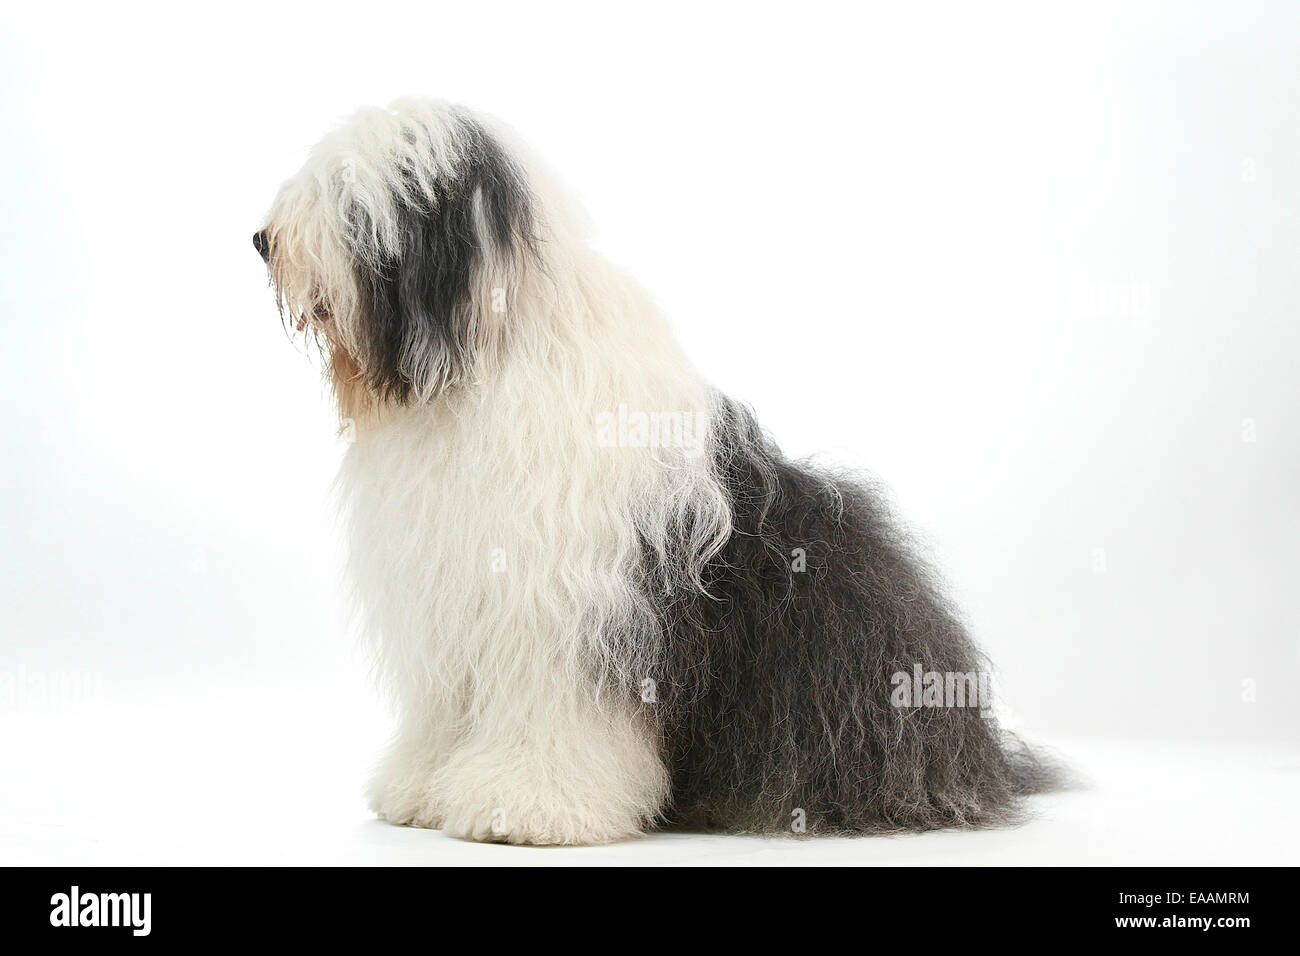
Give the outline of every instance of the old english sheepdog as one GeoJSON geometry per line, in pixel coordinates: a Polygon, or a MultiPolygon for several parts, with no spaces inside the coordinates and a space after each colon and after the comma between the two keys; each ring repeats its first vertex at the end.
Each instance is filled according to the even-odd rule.
{"type": "Polygon", "coordinates": [[[869,481],[786,458],[744,405],[711,388],[686,358],[648,294],[591,248],[579,208],[505,127],[462,108],[435,101],[405,100],[360,112],[314,147],[302,170],[284,184],[254,242],[267,264],[281,315],[320,346],[342,420],[353,436],[338,479],[349,538],[349,566],[363,625],[397,714],[397,732],[369,787],[372,809],[391,823],[435,828],[468,839],[533,844],[603,844],[658,826],[750,832],[869,833],[1006,823],[1017,818],[1022,796],[1045,788],[1052,772],[989,715],[983,660],[933,577],[869,481]]]}

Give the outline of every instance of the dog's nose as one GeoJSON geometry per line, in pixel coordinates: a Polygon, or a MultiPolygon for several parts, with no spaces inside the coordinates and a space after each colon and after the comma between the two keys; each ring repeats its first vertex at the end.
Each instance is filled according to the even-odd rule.
{"type": "Polygon", "coordinates": [[[254,234],[253,239],[253,243],[255,248],[264,260],[269,263],[269,244],[265,228],[254,234]]]}

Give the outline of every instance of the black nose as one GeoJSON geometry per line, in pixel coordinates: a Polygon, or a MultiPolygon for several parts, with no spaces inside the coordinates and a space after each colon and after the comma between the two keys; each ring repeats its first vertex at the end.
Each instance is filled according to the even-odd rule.
{"type": "Polygon", "coordinates": [[[261,230],[253,235],[253,243],[255,248],[264,260],[269,263],[269,241],[265,230],[261,230]]]}

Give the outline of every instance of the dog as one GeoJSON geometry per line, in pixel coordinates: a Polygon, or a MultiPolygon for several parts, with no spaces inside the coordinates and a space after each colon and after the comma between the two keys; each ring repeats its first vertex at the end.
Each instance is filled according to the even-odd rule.
{"type": "Polygon", "coordinates": [[[786,458],[744,405],[712,389],[687,359],[648,294],[591,248],[579,206],[506,127],[453,104],[408,99],[358,113],[315,146],[301,171],[282,186],[253,244],[265,260],[281,317],[320,346],[341,418],[352,436],[338,479],[356,601],[398,729],[368,788],[371,807],[382,819],[480,841],[554,845],[608,843],[661,827],[759,833],[881,833],[1004,824],[1021,819],[1025,795],[1050,788],[1052,769],[979,706],[950,699],[954,683],[974,696],[985,663],[944,593],[871,481],[786,458]]]}

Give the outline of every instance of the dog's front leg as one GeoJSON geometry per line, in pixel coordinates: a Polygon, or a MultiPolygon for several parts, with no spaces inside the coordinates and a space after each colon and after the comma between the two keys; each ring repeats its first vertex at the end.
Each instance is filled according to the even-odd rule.
{"type": "Polygon", "coordinates": [[[446,763],[454,749],[461,718],[450,705],[425,704],[406,717],[373,774],[367,793],[370,807],[380,818],[392,824],[436,828],[442,825],[442,814],[434,787],[438,772],[446,763]]]}
{"type": "Polygon", "coordinates": [[[668,777],[651,723],[613,689],[578,688],[554,680],[554,696],[500,694],[475,718],[473,732],[455,751],[436,776],[435,797],[443,811],[442,830],[455,837],[483,841],[549,845],[606,843],[633,836],[659,816],[668,793],[668,777]]]}

